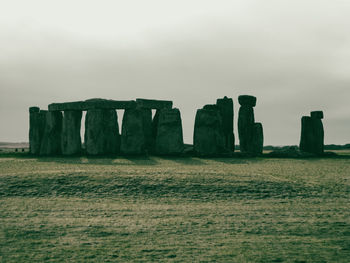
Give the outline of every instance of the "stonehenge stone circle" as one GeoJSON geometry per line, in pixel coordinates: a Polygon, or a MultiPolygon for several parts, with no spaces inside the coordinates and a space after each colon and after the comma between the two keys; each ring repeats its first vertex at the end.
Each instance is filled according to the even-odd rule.
{"type": "Polygon", "coordinates": [[[194,129],[194,140],[193,138],[194,146],[194,150],[198,156],[214,156],[222,154],[227,152],[225,140],[222,123],[222,118],[219,111],[216,106],[210,105],[212,106],[204,106],[203,109],[198,109],[196,115],[194,129]]]}
{"type": "Polygon", "coordinates": [[[30,118],[29,140],[29,150],[31,154],[38,155],[40,154],[40,150],[44,132],[45,128],[46,115],[47,111],[40,110],[40,108],[38,107],[31,107],[29,108],[30,118]]]}
{"type": "Polygon", "coordinates": [[[81,137],[80,133],[81,127],[82,111],[72,110],[65,110],[63,116],[63,126],[61,142],[62,154],[65,155],[70,155],[79,154],[81,151],[81,137]]]}
{"type": "Polygon", "coordinates": [[[62,121],[62,112],[56,111],[57,112],[52,112],[48,111],[46,114],[45,127],[44,133],[41,145],[40,151],[40,155],[54,155],[61,154],[61,143],[62,121]]]}
{"type": "Polygon", "coordinates": [[[155,147],[155,153],[159,155],[172,155],[181,154],[184,149],[183,137],[182,124],[180,112],[177,108],[170,109],[166,108],[157,111],[158,114],[156,123],[157,127],[156,126],[155,147]]]}
{"type": "Polygon", "coordinates": [[[323,111],[314,111],[310,113],[310,116],[303,116],[301,120],[301,134],[300,143],[299,147],[301,151],[318,155],[322,155],[324,152],[324,130],[322,121],[323,115],[323,111]]]}
{"type": "Polygon", "coordinates": [[[240,143],[240,150],[242,153],[257,154],[261,154],[263,145],[263,129],[261,124],[255,124],[254,111],[253,107],[255,107],[256,103],[256,97],[247,95],[242,95],[237,98],[241,106],[239,110],[238,126],[238,130],[240,143]]]}
{"type": "Polygon", "coordinates": [[[120,137],[119,132],[117,115],[116,110],[112,109],[90,109],[92,110],[87,110],[85,122],[85,141],[86,153],[90,155],[115,154],[119,152],[120,144],[120,137]]]}

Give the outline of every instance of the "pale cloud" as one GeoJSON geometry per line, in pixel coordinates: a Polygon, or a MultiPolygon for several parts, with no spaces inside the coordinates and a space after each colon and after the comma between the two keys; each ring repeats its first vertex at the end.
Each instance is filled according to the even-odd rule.
{"type": "Polygon", "coordinates": [[[298,144],[300,134],[300,118],[312,110],[325,110],[326,143],[345,143],[350,141],[350,110],[348,106],[350,74],[348,65],[350,61],[350,18],[350,4],[344,1],[170,1],[145,1],[58,1],[51,7],[47,1],[17,1],[8,6],[7,15],[0,17],[0,88],[1,92],[0,111],[0,141],[27,141],[28,125],[28,107],[35,105],[45,108],[49,103],[87,99],[93,97],[116,99],[131,99],[139,97],[173,100],[175,106],[181,109],[183,121],[185,140],[191,142],[196,109],[208,103],[214,103],[216,98],[225,96],[234,97],[236,123],[238,108],[237,96],[241,94],[257,95],[256,119],[264,124],[266,144],[298,144]],[[25,4],[24,8],[15,13],[15,5],[19,2],[25,4]]]}

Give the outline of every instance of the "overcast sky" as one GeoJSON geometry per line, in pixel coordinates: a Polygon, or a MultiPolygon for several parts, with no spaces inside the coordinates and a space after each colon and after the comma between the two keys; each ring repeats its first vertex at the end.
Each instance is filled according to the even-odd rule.
{"type": "Polygon", "coordinates": [[[81,0],[10,0],[0,2],[0,141],[28,141],[28,106],[39,106],[46,110],[49,103],[101,98],[125,100],[140,98],[169,99],[181,110],[185,142],[192,143],[195,112],[205,104],[215,103],[216,99],[225,95],[234,99],[235,107],[235,129],[237,131],[238,95],[245,94],[255,95],[258,99],[255,111],[256,121],[262,122],[264,128],[265,144],[283,145],[300,143],[300,118],[313,110],[324,110],[325,142],[341,144],[350,143],[350,0],[211,0],[126,0],[95,1],[81,0]]]}

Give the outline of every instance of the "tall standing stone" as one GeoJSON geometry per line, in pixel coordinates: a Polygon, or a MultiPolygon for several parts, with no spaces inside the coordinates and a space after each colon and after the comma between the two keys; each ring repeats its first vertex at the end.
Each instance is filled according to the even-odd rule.
{"type": "Polygon", "coordinates": [[[239,110],[238,125],[238,129],[240,144],[240,151],[244,153],[248,153],[251,152],[252,146],[252,142],[254,135],[254,125],[255,121],[254,116],[254,111],[253,107],[255,107],[256,103],[256,97],[252,96],[245,95],[241,95],[238,99],[241,106],[239,110]]]}
{"type": "Polygon", "coordinates": [[[155,140],[155,153],[161,155],[172,155],[181,154],[184,149],[183,137],[182,124],[180,112],[177,108],[172,109],[164,109],[160,110],[158,114],[157,129],[155,140]]]}
{"type": "Polygon", "coordinates": [[[117,114],[115,110],[109,109],[92,109],[87,111],[86,115],[85,124],[85,145],[87,154],[93,155],[114,154],[119,152],[120,144],[120,138],[118,124],[117,114]]]}
{"type": "Polygon", "coordinates": [[[254,110],[253,108],[256,106],[256,97],[247,95],[241,95],[238,99],[241,106],[239,110],[238,127],[239,136],[240,144],[240,151],[243,153],[257,154],[261,154],[263,149],[263,128],[261,123],[255,123],[254,110]]]}
{"type": "Polygon", "coordinates": [[[264,139],[263,134],[263,127],[261,123],[254,123],[253,132],[252,145],[251,149],[251,153],[256,154],[262,154],[263,150],[263,143],[264,139]]]}
{"type": "Polygon", "coordinates": [[[30,107],[29,110],[30,117],[29,124],[29,143],[30,153],[32,154],[39,155],[44,132],[45,128],[46,115],[47,111],[40,110],[40,108],[38,107],[30,107]]]}
{"type": "Polygon", "coordinates": [[[315,111],[311,113],[311,117],[307,116],[303,116],[301,120],[301,133],[300,144],[299,146],[301,151],[321,155],[324,151],[324,130],[322,121],[323,115],[323,111],[315,111]]]}
{"type": "Polygon", "coordinates": [[[225,95],[225,97],[221,99],[217,99],[216,105],[217,105],[219,111],[222,118],[222,124],[225,140],[225,144],[226,148],[232,151],[234,151],[235,147],[235,141],[233,129],[233,123],[234,115],[233,106],[233,102],[232,98],[227,98],[225,95]]]}
{"type": "Polygon", "coordinates": [[[152,111],[151,109],[147,109],[143,108],[141,109],[143,121],[143,133],[144,133],[146,149],[148,153],[152,151],[152,148],[154,144],[154,139],[152,135],[152,111]]]}
{"type": "Polygon", "coordinates": [[[43,155],[52,155],[61,154],[61,145],[62,123],[62,112],[58,111],[53,112],[49,111],[46,114],[46,118],[44,134],[40,150],[40,154],[43,155]]]}
{"type": "Polygon", "coordinates": [[[227,152],[226,144],[222,126],[222,119],[220,113],[218,109],[215,105],[206,105],[201,109],[197,110],[195,121],[194,134],[194,140],[193,138],[194,146],[194,150],[198,155],[203,156],[214,156],[222,154],[227,152]]]}
{"type": "Polygon", "coordinates": [[[324,116],[322,111],[313,111],[312,113],[311,111],[311,116],[314,133],[314,152],[319,155],[322,155],[324,152],[324,129],[323,125],[322,120],[324,116]]]}
{"type": "Polygon", "coordinates": [[[129,109],[125,110],[123,118],[122,126],[121,143],[121,153],[128,155],[135,155],[144,154],[147,150],[145,133],[144,126],[144,114],[142,109],[137,108],[135,109],[129,109]]]}
{"type": "Polygon", "coordinates": [[[66,155],[70,155],[79,154],[81,151],[81,134],[80,136],[81,124],[82,112],[80,111],[66,110],[65,112],[64,110],[63,121],[63,127],[61,144],[62,150],[62,154],[66,155]]]}

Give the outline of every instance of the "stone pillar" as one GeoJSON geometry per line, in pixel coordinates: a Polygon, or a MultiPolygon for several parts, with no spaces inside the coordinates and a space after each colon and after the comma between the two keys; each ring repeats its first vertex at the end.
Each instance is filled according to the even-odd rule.
{"type": "Polygon", "coordinates": [[[120,144],[120,138],[118,124],[117,114],[115,110],[111,109],[91,109],[86,112],[85,127],[85,145],[87,154],[92,155],[115,154],[119,152],[120,144]]]}
{"type": "Polygon", "coordinates": [[[323,115],[323,111],[315,111],[311,113],[311,117],[307,116],[303,116],[301,120],[301,133],[300,144],[299,146],[301,151],[321,155],[324,151],[324,130],[322,121],[323,115]]]}
{"type": "Polygon", "coordinates": [[[258,154],[262,154],[263,148],[263,128],[261,123],[255,123],[254,110],[253,108],[256,106],[256,97],[247,95],[241,95],[238,99],[241,106],[239,110],[238,127],[239,136],[240,144],[240,151],[243,153],[258,154]]]}
{"type": "Polygon", "coordinates": [[[194,150],[198,156],[214,156],[222,154],[227,152],[227,149],[225,145],[225,139],[222,126],[222,119],[219,111],[216,105],[206,105],[201,109],[197,110],[195,121],[194,132],[194,137],[193,141],[194,145],[194,150]]]}
{"type": "Polygon", "coordinates": [[[225,138],[225,144],[226,148],[232,151],[234,151],[235,147],[235,142],[233,128],[234,111],[233,110],[233,102],[232,98],[227,98],[226,96],[222,99],[217,99],[217,100],[216,104],[219,110],[222,119],[224,136],[225,138]]]}
{"type": "Polygon", "coordinates": [[[254,115],[254,111],[253,107],[255,107],[256,103],[256,97],[252,96],[245,95],[241,95],[238,99],[239,103],[241,106],[239,110],[238,125],[238,129],[240,144],[240,151],[244,153],[248,153],[251,152],[252,146],[251,147],[254,134],[254,122],[255,124],[254,115]]]}
{"type": "Polygon", "coordinates": [[[30,117],[29,124],[29,145],[30,150],[29,151],[31,154],[38,155],[40,154],[40,150],[44,132],[45,128],[46,115],[47,111],[40,110],[40,108],[38,107],[30,107],[29,110],[30,117]]]}
{"type": "Polygon", "coordinates": [[[64,110],[63,121],[63,127],[61,144],[62,150],[62,154],[67,155],[72,155],[81,153],[81,138],[80,134],[81,126],[82,111],[80,111],[66,110],[65,112],[64,110]]]}
{"type": "Polygon", "coordinates": [[[324,116],[322,111],[312,111],[311,114],[312,123],[314,135],[314,153],[321,155],[324,153],[324,129],[323,125],[322,120],[324,116]]]}
{"type": "Polygon", "coordinates": [[[124,113],[122,125],[121,144],[121,153],[128,155],[138,155],[146,153],[146,140],[144,126],[144,118],[145,116],[142,109],[137,108],[135,109],[126,109],[124,113]]]}
{"type": "Polygon", "coordinates": [[[155,139],[155,153],[161,155],[172,155],[181,154],[184,149],[183,137],[182,124],[180,112],[177,108],[172,109],[164,109],[157,111],[158,115],[156,136],[155,139]]]}
{"type": "Polygon", "coordinates": [[[141,109],[143,120],[143,131],[145,138],[145,143],[147,152],[150,153],[154,144],[154,139],[152,135],[152,110],[150,109],[141,109]]]}
{"type": "Polygon", "coordinates": [[[46,114],[46,118],[45,129],[43,138],[40,150],[40,154],[43,155],[52,155],[61,154],[61,144],[62,122],[62,112],[58,111],[48,111],[46,114]]]}
{"type": "Polygon", "coordinates": [[[258,155],[263,153],[263,143],[264,139],[263,134],[263,127],[261,123],[254,123],[253,130],[252,146],[251,151],[254,154],[258,154],[258,155]]]}

